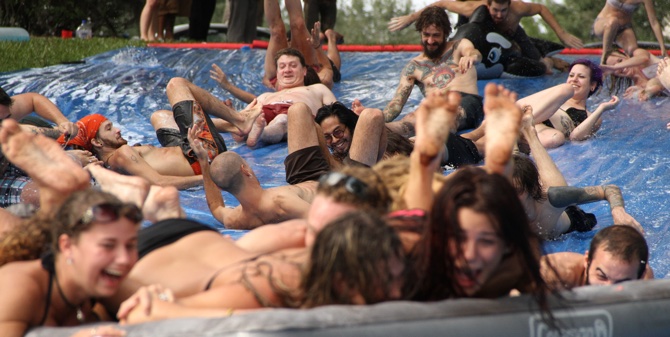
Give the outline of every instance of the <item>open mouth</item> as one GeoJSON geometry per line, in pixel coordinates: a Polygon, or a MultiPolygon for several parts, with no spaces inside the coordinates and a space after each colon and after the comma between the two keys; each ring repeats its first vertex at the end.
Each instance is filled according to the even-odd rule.
{"type": "Polygon", "coordinates": [[[101,278],[106,285],[111,287],[115,287],[118,286],[125,276],[125,273],[121,271],[110,269],[104,269],[101,273],[101,278]]]}

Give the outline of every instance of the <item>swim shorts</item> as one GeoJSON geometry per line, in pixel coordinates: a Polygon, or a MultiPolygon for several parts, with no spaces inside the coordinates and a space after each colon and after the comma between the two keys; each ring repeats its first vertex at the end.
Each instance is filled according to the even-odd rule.
{"type": "Polygon", "coordinates": [[[565,209],[565,212],[568,216],[570,220],[570,227],[566,233],[573,232],[571,231],[586,232],[591,231],[596,224],[597,224],[597,220],[594,214],[584,212],[580,207],[576,206],[570,206],[565,209]]]}
{"type": "Polygon", "coordinates": [[[275,103],[262,106],[262,110],[265,119],[268,124],[277,116],[283,114],[287,114],[289,109],[292,104],[288,103],[275,103]]]}
{"type": "Polygon", "coordinates": [[[324,174],[330,171],[330,167],[319,146],[313,146],[304,148],[289,154],[286,158],[284,162],[286,174],[286,182],[293,185],[306,181],[317,180],[324,174]]]}
{"type": "Polygon", "coordinates": [[[170,219],[157,222],[150,226],[140,230],[138,236],[138,255],[140,259],[155,250],[167,245],[171,244],[188,235],[202,231],[211,231],[218,232],[213,228],[195,221],[187,219],[170,219]]]}
{"type": "Polygon", "coordinates": [[[441,164],[448,165],[456,168],[465,165],[475,165],[482,161],[483,159],[473,141],[455,134],[450,133],[446,143],[448,156],[447,161],[441,164]]]}
{"type": "Polygon", "coordinates": [[[180,147],[184,156],[189,163],[195,175],[201,175],[202,173],[201,167],[187,140],[184,139],[178,130],[169,128],[161,128],[156,131],[156,135],[158,140],[162,147],[180,147]]]}

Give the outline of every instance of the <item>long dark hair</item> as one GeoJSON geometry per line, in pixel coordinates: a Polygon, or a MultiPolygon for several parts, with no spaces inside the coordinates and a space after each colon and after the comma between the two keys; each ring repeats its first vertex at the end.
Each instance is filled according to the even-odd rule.
{"type": "Polygon", "coordinates": [[[320,125],[327,118],[333,116],[337,117],[342,124],[343,124],[350,130],[352,137],[354,133],[356,125],[358,121],[359,116],[340,102],[337,101],[329,105],[325,105],[318,109],[315,118],[316,123],[320,125]]]}
{"type": "MultiPolygon", "coordinates": [[[[549,313],[547,297],[548,288],[540,273],[541,240],[532,229],[522,205],[516,195],[515,189],[505,177],[497,174],[489,174],[477,167],[465,167],[455,172],[436,195],[428,226],[412,255],[417,262],[418,268],[415,273],[417,287],[411,290],[413,300],[438,300],[466,296],[462,288],[455,282],[445,282],[445,280],[454,280],[456,273],[456,261],[463,259],[463,253],[461,249],[462,231],[458,218],[459,209],[467,208],[488,216],[491,222],[497,227],[497,231],[509,250],[503,258],[503,262],[508,259],[519,267],[521,275],[518,280],[524,280],[497,292],[507,293],[515,288],[522,292],[531,293],[545,313],[549,313]],[[448,247],[458,247],[455,255],[448,247]],[[459,240],[455,246],[453,240],[459,240]]],[[[482,296],[479,292],[475,297],[482,296]]]]}

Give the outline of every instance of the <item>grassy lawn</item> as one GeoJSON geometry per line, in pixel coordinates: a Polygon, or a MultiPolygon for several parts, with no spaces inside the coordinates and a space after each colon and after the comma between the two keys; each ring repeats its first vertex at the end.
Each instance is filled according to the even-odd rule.
{"type": "Polygon", "coordinates": [[[84,58],[108,51],[130,46],[145,46],[145,43],[137,40],[132,40],[117,38],[95,38],[87,40],[73,39],[64,39],[53,37],[31,37],[30,40],[25,42],[8,42],[4,41],[0,42],[0,72],[7,72],[29,68],[42,67],[63,63],[80,61],[84,58]]]}

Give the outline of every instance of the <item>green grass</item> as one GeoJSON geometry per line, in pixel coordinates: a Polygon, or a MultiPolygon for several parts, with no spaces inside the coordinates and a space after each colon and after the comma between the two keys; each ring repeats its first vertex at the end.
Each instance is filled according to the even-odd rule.
{"type": "Polygon", "coordinates": [[[4,41],[0,42],[0,72],[6,72],[20,70],[28,68],[44,67],[57,64],[78,61],[88,57],[108,51],[131,46],[145,46],[146,44],[138,40],[132,40],[116,38],[95,38],[87,40],[73,39],[64,39],[52,37],[31,37],[30,40],[25,42],[8,42],[4,41]]]}

